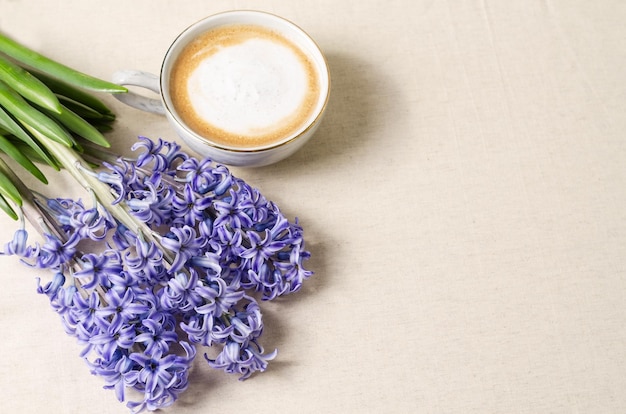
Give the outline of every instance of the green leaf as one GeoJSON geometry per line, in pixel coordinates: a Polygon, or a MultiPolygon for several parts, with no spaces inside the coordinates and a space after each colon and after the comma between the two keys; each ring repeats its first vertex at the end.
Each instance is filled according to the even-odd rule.
{"type": "Polygon", "coordinates": [[[128,92],[125,87],[93,77],[66,66],[36,52],[1,34],[0,35],[0,51],[22,63],[65,82],[79,87],[96,91],[111,93],[119,93],[128,92]]]}
{"type": "Polygon", "coordinates": [[[0,193],[0,209],[5,212],[8,216],[15,220],[16,220],[20,219],[15,211],[2,195],[0,193]]]}
{"type": "Polygon", "coordinates": [[[113,128],[110,124],[106,123],[92,122],[94,123],[92,123],[95,128],[102,133],[109,132],[113,130],[113,128]]]}
{"type": "Polygon", "coordinates": [[[54,118],[71,131],[81,137],[98,145],[106,147],[110,147],[109,143],[103,135],[93,126],[68,108],[64,106],[62,108],[62,112],[58,114],[48,111],[49,115],[54,118]]]}
{"type": "Polygon", "coordinates": [[[38,169],[32,161],[28,158],[4,136],[0,135],[0,150],[5,153],[33,175],[38,179],[45,184],[49,183],[46,178],[42,172],[38,169]]]}
{"type": "Polygon", "coordinates": [[[67,98],[84,105],[102,114],[110,114],[113,112],[103,102],[93,95],[70,84],[51,77],[39,72],[31,71],[32,75],[37,78],[52,90],[56,94],[67,98]]]}
{"type": "MultiPolygon", "coordinates": [[[[2,127],[9,133],[32,149],[34,153],[38,158],[40,160],[46,163],[56,170],[60,170],[58,163],[39,145],[25,129],[18,123],[0,106],[0,127],[2,127]]],[[[20,149],[23,154],[25,149],[20,149]]]]}
{"type": "Polygon", "coordinates": [[[32,102],[53,112],[59,113],[62,109],[58,99],[54,93],[42,82],[27,71],[21,67],[5,59],[0,56],[0,80],[2,80],[22,96],[32,102]]]}
{"type": "Polygon", "coordinates": [[[4,173],[0,172],[0,195],[4,196],[16,204],[20,206],[22,205],[22,200],[21,196],[19,192],[13,183],[4,173]]]}
{"type": "Polygon", "coordinates": [[[104,115],[92,108],[79,102],[73,100],[69,98],[62,95],[56,95],[62,105],[68,108],[74,112],[82,118],[88,120],[100,120],[104,119],[104,115]]]}
{"type": "Polygon", "coordinates": [[[14,136],[11,135],[6,137],[21,153],[35,163],[46,164],[58,171],[62,168],[60,165],[53,157],[48,154],[46,150],[40,147],[37,147],[37,150],[22,141],[14,136]],[[41,156],[41,152],[44,154],[45,158],[41,156]]]}
{"type": "MultiPolygon", "coordinates": [[[[54,140],[50,140],[48,136],[46,135],[40,130],[34,127],[27,122],[20,120],[20,122],[24,127],[34,138],[43,148],[48,148],[46,141],[53,141],[58,143],[58,141],[54,140]]],[[[53,122],[62,130],[64,131],[70,142],[68,146],[66,143],[59,143],[62,145],[68,148],[76,147],[77,143],[73,136],[60,124],[56,123],[56,121],[50,120],[53,122]]]]}
{"type": "Polygon", "coordinates": [[[71,137],[53,120],[30,105],[21,96],[2,81],[0,81],[0,105],[22,123],[27,123],[32,127],[41,132],[44,136],[67,146],[71,146],[73,141],[71,137]]]}

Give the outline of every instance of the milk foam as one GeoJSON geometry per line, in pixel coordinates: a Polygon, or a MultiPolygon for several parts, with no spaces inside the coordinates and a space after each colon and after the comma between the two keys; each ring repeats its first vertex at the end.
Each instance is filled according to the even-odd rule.
{"type": "Polygon", "coordinates": [[[239,44],[222,47],[219,51],[204,59],[190,75],[187,86],[190,102],[199,116],[216,127],[236,134],[253,135],[263,132],[291,116],[296,112],[304,100],[308,90],[308,78],[301,62],[289,48],[268,39],[251,39],[239,44]]]}
{"type": "Polygon", "coordinates": [[[214,29],[202,35],[186,46],[179,56],[172,70],[170,91],[176,111],[187,125],[201,135],[222,144],[237,147],[253,147],[266,145],[283,140],[302,129],[313,116],[320,94],[318,76],[313,63],[303,51],[282,36],[267,29],[250,25],[237,25],[214,29]]]}

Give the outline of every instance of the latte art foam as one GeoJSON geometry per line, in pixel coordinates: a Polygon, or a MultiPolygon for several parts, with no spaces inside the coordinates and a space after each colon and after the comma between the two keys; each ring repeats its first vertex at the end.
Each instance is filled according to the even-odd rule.
{"type": "Polygon", "coordinates": [[[237,147],[251,147],[265,145],[285,139],[302,128],[313,115],[319,94],[317,74],[311,61],[301,50],[282,36],[258,26],[238,25],[215,29],[205,33],[186,46],[178,58],[171,74],[170,84],[172,99],[175,109],[186,124],[197,133],[225,145],[237,147]]]}

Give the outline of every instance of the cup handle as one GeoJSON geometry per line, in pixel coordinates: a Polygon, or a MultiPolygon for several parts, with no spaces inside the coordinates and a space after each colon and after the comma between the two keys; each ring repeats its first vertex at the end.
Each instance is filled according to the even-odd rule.
{"type": "MultiPolygon", "coordinates": [[[[114,73],[112,77],[112,82],[124,86],[136,86],[148,89],[160,95],[160,90],[159,79],[156,75],[146,72],[134,70],[121,70],[114,73]]],[[[165,115],[165,107],[160,99],[146,97],[129,90],[127,93],[117,94],[112,94],[118,100],[132,107],[148,112],[165,115]]]]}

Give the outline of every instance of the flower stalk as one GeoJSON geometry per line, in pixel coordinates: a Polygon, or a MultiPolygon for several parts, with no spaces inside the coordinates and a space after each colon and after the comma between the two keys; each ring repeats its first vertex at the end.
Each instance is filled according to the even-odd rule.
{"type": "Polygon", "coordinates": [[[155,234],[144,224],[133,218],[121,204],[115,203],[115,199],[111,193],[109,187],[105,184],[98,180],[95,174],[85,163],[84,159],[77,153],[73,149],[53,141],[42,139],[41,142],[44,143],[45,147],[85,190],[95,195],[101,204],[106,206],[110,213],[121,223],[137,234],[141,234],[146,236],[155,234]]]}

